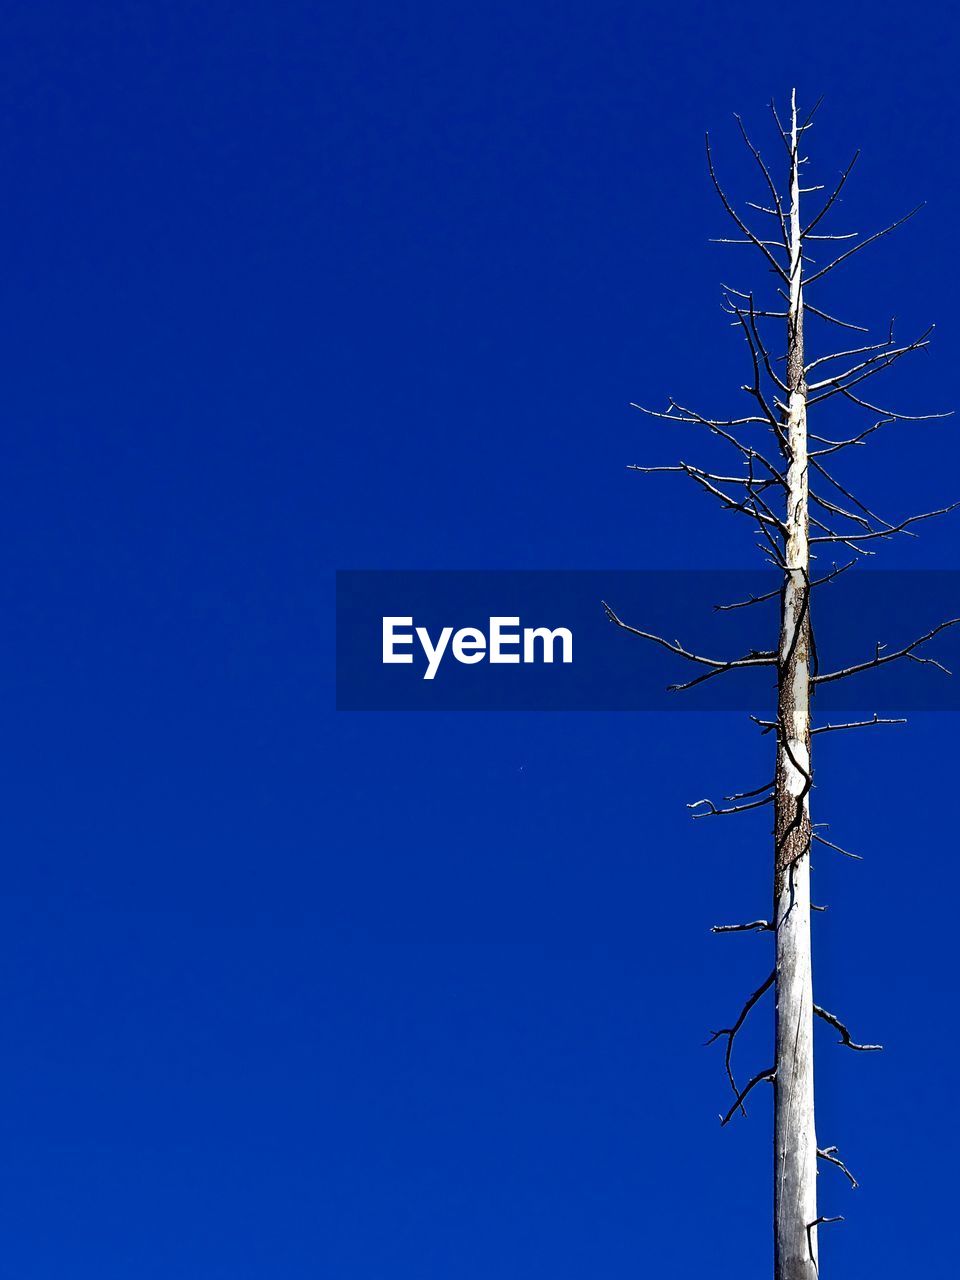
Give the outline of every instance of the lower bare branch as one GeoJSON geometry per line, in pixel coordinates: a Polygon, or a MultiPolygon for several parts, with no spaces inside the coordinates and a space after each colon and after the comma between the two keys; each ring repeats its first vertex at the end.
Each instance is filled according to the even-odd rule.
{"type": "Polygon", "coordinates": [[[823,1149],[818,1149],[817,1154],[818,1158],[839,1168],[850,1182],[852,1188],[856,1189],[859,1185],[857,1180],[845,1164],[839,1157],[837,1146],[831,1146],[823,1149]]]}
{"type": "Polygon", "coordinates": [[[776,1077],[776,1070],[774,1066],[759,1073],[751,1079],[737,1097],[734,1103],[726,1115],[721,1117],[721,1127],[725,1126],[742,1105],[748,1095],[756,1085],[766,1080],[772,1083],[776,1077]]]}
{"type": "Polygon", "coordinates": [[[728,925],[716,925],[711,927],[711,933],[718,934],[747,931],[773,931],[773,926],[768,920],[758,920],[745,923],[728,925]]]}
{"type": "Polygon", "coordinates": [[[732,1027],[713,1031],[707,1045],[711,1044],[721,1037],[727,1037],[727,1044],[725,1054],[725,1069],[733,1091],[738,1098],[738,1104],[742,1113],[747,1115],[732,1072],[732,1054],[735,1037],[743,1025],[750,1011],[773,984],[776,977],[775,969],[768,977],[750,996],[745,1003],[736,1021],[732,1027]]]}
{"type": "Polygon", "coordinates": [[[840,1033],[841,1039],[838,1043],[857,1051],[881,1051],[883,1046],[879,1044],[861,1044],[853,1041],[849,1031],[843,1023],[835,1016],[814,1003],[813,1012],[840,1033]]]}
{"type": "Polygon", "coordinates": [[[845,1220],[842,1215],[838,1215],[829,1217],[821,1215],[811,1223],[807,1224],[806,1232],[810,1257],[816,1268],[816,1263],[813,1248],[812,1236],[811,1232],[820,1225],[841,1222],[845,1220]]]}

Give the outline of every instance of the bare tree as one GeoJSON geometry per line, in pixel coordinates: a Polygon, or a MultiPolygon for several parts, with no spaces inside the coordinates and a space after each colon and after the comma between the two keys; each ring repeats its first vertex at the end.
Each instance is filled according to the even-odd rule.
{"type": "Polygon", "coordinates": [[[885,338],[847,340],[844,348],[807,359],[804,328],[809,315],[833,330],[868,332],[810,303],[806,293],[860,251],[905,223],[917,209],[872,235],[822,230],[825,217],[837,208],[859,151],[811,216],[801,217],[803,198],[824,188],[801,185],[806,160],[800,150],[819,104],[801,119],[793,92],[786,126],[771,103],[776,130],[785,147],[787,176],[785,195],[737,116],[737,124],[764,186],[764,200],[748,207],[767,218],[772,231],[757,234],[731,201],[718,180],[708,136],[705,145],[710,178],[738,234],[719,243],[746,245],[760,255],[776,283],[778,301],[759,305],[752,294],[724,286],[724,306],[742,335],[750,357],[751,379],[743,389],[753,402],[749,412],[736,418],[709,418],[671,399],[665,411],[642,410],[656,418],[699,426],[728,445],[741,463],[738,474],[719,473],[683,462],[671,467],[634,467],[638,472],[678,472],[752,523],[760,539],[760,550],[782,577],[779,589],[723,607],[740,609],[780,595],[780,631],[776,644],[731,658],[708,657],[626,623],[605,603],[608,618],[620,628],[665,648],[699,668],[697,675],[673,688],[684,690],[739,668],[766,667],[776,674],[777,719],[756,721],[762,732],[776,735],[774,777],[766,786],[727,797],[721,806],[705,799],[692,805],[696,817],[737,814],[772,804],[774,857],[772,918],[714,927],[716,933],[772,933],[776,955],[772,970],[746,1001],[732,1026],[715,1031],[710,1040],[725,1042],[725,1064],[734,1099],[721,1121],[726,1126],[756,1087],[771,1082],[774,1096],[774,1251],[776,1280],[809,1280],[818,1275],[818,1229],[841,1218],[817,1213],[817,1160],[833,1165],[857,1186],[834,1146],[818,1147],[814,1102],[813,1024],[817,1016],[839,1033],[841,1044],[861,1052],[882,1047],[855,1042],[844,1024],[814,1001],[812,981],[810,855],[815,841],[845,854],[811,822],[812,739],[816,734],[903,722],[882,718],[813,727],[810,698],[816,687],[900,660],[938,664],[917,652],[937,634],[960,621],[954,618],[890,653],[879,646],[871,657],[841,669],[819,672],[810,608],[815,589],[839,576],[879,541],[911,530],[914,524],[954,508],[948,507],[889,522],[876,515],[832,474],[832,455],[863,445],[868,437],[890,424],[946,415],[910,415],[877,406],[864,395],[863,383],[929,345],[930,329],[910,341],[896,341],[892,322],[885,338]],[[734,1040],[752,1010],[772,988],[775,1002],[774,1061],[740,1087],[731,1068],[734,1040]],[[815,407],[838,397],[873,419],[841,440],[809,432],[807,415],[815,407]],[[850,562],[812,577],[811,562],[818,552],[843,547],[853,554],[850,562]],[[766,338],[770,320],[785,327],[785,347],[776,359],[766,338]],[[835,255],[821,265],[812,261],[808,249],[817,241],[835,255]],[[760,450],[753,439],[772,441],[772,449],[760,450]]]}

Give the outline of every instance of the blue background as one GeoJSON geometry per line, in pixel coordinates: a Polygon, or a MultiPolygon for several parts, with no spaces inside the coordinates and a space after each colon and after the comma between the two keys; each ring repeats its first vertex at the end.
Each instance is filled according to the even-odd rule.
{"type": "MultiPolygon", "coordinates": [[[[674,395],[718,414],[739,405],[745,350],[718,310],[718,281],[770,283],[740,251],[706,243],[729,232],[704,172],[702,129],[715,129],[717,161],[737,198],[760,195],[730,116],[741,110],[774,159],[764,104],[797,83],[803,103],[828,95],[808,148],[826,182],[864,145],[836,230],[878,227],[926,196],[922,217],[857,260],[822,302],[882,329],[895,311],[907,333],[939,321],[936,347],[882,391],[901,408],[956,404],[956,13],[887,3],[743,7],[708,4],[10,3],[0,24],[2,705],[3,709],[2,1270],[12,1277],[332,1277],[365,1280],[763,1275],[769,1268],[769,1096],[721,1132],[728,1096],[719,1047],[700,1046],[769,971],[769,938],[708,936],[710,923],[766,914],[771,858],[764,814],[692,824],[684,803],[764,781],[771,748],[742,715],[335,714],[333,710],[334,568],[741,568],[757,563],[749,532],[675,477],[639,478],[625,463],[701,459],[698,433],[658,428],[626,405],[674,395]]],[[[956,1042],[952,886],[956,738],[954,718],[930,713],[906,729],[824,737],[818,751],[815,817],[868,861],[816,858],[817,997],[886,1053],[855,1056],[818,1036],[819,1141],[838,1145],[864,1186],[852,1193],[835,1169],[820,1174],[822,1211],[848,1218],[822,1233],[824,1275],[945,1274],[955,1257],[956,1042]]],[[[956,498],[957,431],[951,423],[898,428],[852,459],[863,494],[896,516],[956,498]]],[[[883,550],[884,567],[957,567],[955,519],[883,550]]],[[[769,1008],[738,1047],[741,1076],[769,1063],[769,1008]]]]}

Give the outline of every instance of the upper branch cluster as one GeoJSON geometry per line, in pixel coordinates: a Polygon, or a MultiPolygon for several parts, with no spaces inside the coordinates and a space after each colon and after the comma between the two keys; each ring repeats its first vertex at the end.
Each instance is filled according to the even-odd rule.
{"type": "MultiPolygon", "coordinates": [[[[792,459],[786,425],[790,395],[780,357],[771,348],[766,322],[788,320],[791,297],[801,296],[803,313],[819,317],[829,326],[866,332],[811,303],[805,292],[868,246],[887,236],[915,215],[921,205],[874,234],[826,230],[860,154],[856,152],[815,214],[804,224],[780,190],[766,161],[737,116],[738,131],[758,171],[765,192],[761,200],[747,202],[747,208],[771,220],[770,233],[756,231],[730,198],[718,178],[709,136],[705,139],[708,170],[720,202],[739,234],[719,241],[752,247],[775,277],[778,302],[762,305],[752,293],[724,284],[721,304],[745,342],[750,376],[741,389],[752,403],[749,411],[734,417],[711,417],[670,397],[663,410],[633,406],[664,423],[699,427],[730,450],[735,465],[718,471],[685,459],[672,466],[633,465],[631,469],[645,474],[672,473],[686,477],[726,509],[751,522],[766,563],[786,572],[788,473],[792,459]],[[806,249],[811,242],[854,242],[822,267],[813,263],[806,249]],[[792,277],[796,272],[800,279],[799,296],[792,277]]],[[[874,554],[877,543],[898,535],[914,536],[917,524],[956,509],[960,502],[892,519],[874,510],[834,472],[833,456],[863,446],[874,433],[894,423],[917,422],[948,416],[941,413],[913,414],[880,406],[865,394],[865,384],[908,357],[929,349],[933,325],[909,341],[896,338],[892,320],[883,338],[820,353],[803,365],[803,391],[808,411],[833,400],[870,414],[873,420],[837,438],[812,432],[807,437],[808,526],[811,557],[844,547],[856,559],[874,554]]],[[[607,606],[608,618],[618,625],[711,669],[677,688],[686,688],[733,669],[776,662],[773,654],[754,652],[732,660],[705,659],[626,624],[607,606]]],[[[798,186],[807,158],[800,153],[801,142],[812,123],[816,108],[797,126],[796,141],[783,127],[771,103],[776,128],[787,152],[793,189],[806,193],[824,191],[821,185],[798,186]]],[[[943,627],[890,654],[878,652],[868,661],[814,678],[831,681],[901,658],[918,661],[916,649],[943,627]]],[[[834,567],[806,583],[809,589],[827,582],[850,566],[834,567]]],[[[742,608],[776,594],[771,593],[722,607],[742,608]]]]}

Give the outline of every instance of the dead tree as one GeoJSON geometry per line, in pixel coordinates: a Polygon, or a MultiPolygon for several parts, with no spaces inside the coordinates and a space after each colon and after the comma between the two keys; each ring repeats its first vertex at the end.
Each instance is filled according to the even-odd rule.
{"type": "Polygon", "coordinates": [[[931,329],[904,343],[895,339],[892,324],[882,340],[856,339],[808,360],[804,327],[811,316],[831,330],[869,331],[831,315],[808,299],[808,292],[848,260],[907,221],[917,209],[872,235],[824,230],[824,220],[838,205],[859,151],[813,215],[801,214],[804,198],[825,188],[801,184],[806,160],[800,149],[817,107],[801,120],[794,92],[786,125],[770,105],[786,155],[787,183],[783,194],[737,116],[740,134],[756,164],[765,198],[749,207],[769,220],[770,232],[755,232],[719,184],[708,136],[706,153],[710,179],[738,234],[719,243],[746,245],[760,255],[777,285],[777,301],[760,303],[752,294],[724,286],[724,307],[741,333],[750,358],[750,412],[734,418],[712,419],[671,399],[665,411],[642,410],[656,418],[700,427],[727,444],[741,464],[738,474],[718,473],[684,462],[672,467],[634,467],[638,472],[678,472],[755,526],[764,557],[782,575],[779,589],[724,607],[743,608],[780,595],[780,626],[776,644],[731,659],[708,657],[626,623],[605,603],[608,618],[620,628],[663,647],[700,668],[697,675],[673,688],[684,690],[740,668],[767,667],[776,675],[777,719],[757,722],[762,732],[775,735],[774,777],[767,786],[728,797],[723,805],[698,800],[695,816],[737,814],[767,805],[773,808],[773,905],[770,919],[714,927],[717,933],[750,932],[774,935],[774,968],[749,997],[732,1026],[714,1032],[711,1040],[725,1042],[725,1064],[734,1099],[721,1122],[727,1125],[758,1085],[772,1083],[774,1099],[774,1271],[776,1280],[811,1280],[818,1275],[818,1226],[841,1219],[817,1213],[817,1160],[832,1164],[857,1186],[834,1146],[818,1147],[814,1111],[813,1024],[818,1016],[840,1034],[840,1043],[856,1051],[877,1050],[880,1045],[856,1043],[842,1021],[814,1002],[811,953],[810,854],[815,841],[843,853],[811,823],[812,739],[816,734],[900,722],[874,716],[870,721],[811,725],[811,695],[818,686],[901,660],[937,664],[917,651],[937,634],[960,621],[955,618],[890,653],[879,646],[870,658],[836,670],[820,672],[814,643],[812,599],[816,588],[838,577],[879,541],[911,530],[916,523],[953,509],[948,507],[889,522],[876,515],[832,474],[832,455],[864,444],[868,437],[891,424],[945,416],[940,414],[911,415],[877,406],[862,384],[929,345],[931,329]],[[739,1087],[732,1069],[733,1042],[751,1011],[772,988],[775,1002],[774,1061],[739,1087]],[[809,432],[808,415],[826,401],[838,398],[873,418],[840,440],[809,432]],[[850,550],[853,559],[824,573],[811,569],[811,560],[838,547],[850,550]],[[786,331],[779,359],[767,339],[770,322],[786,331]],[[820,265],[807,252],[815,242],[836,256],[820,265]]]}

